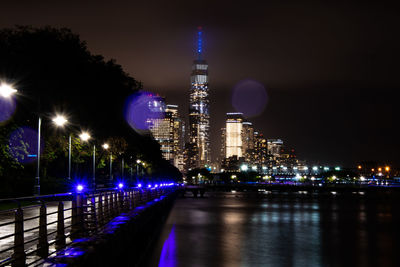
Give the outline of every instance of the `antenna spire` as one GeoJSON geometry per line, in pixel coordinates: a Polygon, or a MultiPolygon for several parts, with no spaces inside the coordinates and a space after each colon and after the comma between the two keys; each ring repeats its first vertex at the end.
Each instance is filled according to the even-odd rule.
{"type": "Polygon", "coordinates": [[[197,46],[198,60],[201,60],[202,50],[202,27],[200,26],[198,27],[197,38],[197,46]]]}

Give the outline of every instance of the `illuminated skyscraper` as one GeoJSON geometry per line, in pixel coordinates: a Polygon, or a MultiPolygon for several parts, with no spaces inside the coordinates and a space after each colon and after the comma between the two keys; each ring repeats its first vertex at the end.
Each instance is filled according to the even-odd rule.
{"type": "Polygon", "coordinates": [[[247,121],[243,121],[242,138],[242,151],[243,155],[248,162],[251,161],[251,157],[254,150],[254,128],[251,122],[247,121]]]}
{"type": "Polygon", "coordinates": [[[225,159],[234,156],[240,158],[244,156],[243,149],[243,113],[227,113],[225,139],[225,159]]]}
{"type": "Polygon", "coordinates": [[[182,171],[183,169],[183,146],[182,142],[183,128],[183,122],[179,116],[178,111],[178,105],[164,105],[163,109],[165,114],[163,118],[155,119],[149,119],[149,128],[155,140],[160,144],[163,157],[176,167],[182,171]]]}
{"type": "Polygon", "coordinates": [[[210,135],[209,137],[210,129],[209,100],[208,77],[208,65],[206,61],[202,59],[202,31],[200,26],[197,33],[197,59],[193,62],[191,78],[190,100],[189,107],[189,143],[187,147],[186,169],[201,168],[207,164],[210,164],[210,135]]]}

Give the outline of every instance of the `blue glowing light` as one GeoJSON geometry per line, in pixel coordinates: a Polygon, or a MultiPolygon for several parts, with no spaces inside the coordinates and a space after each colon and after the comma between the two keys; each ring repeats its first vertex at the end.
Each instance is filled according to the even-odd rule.
{"type": "Polygon", "coordinates": [[[139,189],[140,188],[142,187],[142,184],[139,184],[137,185],[139,189]]]}
{"type": "Polygon", "coordinates": [[[156,189],[158,186],[158,184],[156,184],[155,187],[156,189]]]}
{"type": "Polygon", "coordinates": [[[197,39],[198,37],[197,44],[197,50],[199,58],[200,59],[203,48],[202,50],[202,33],[201,29],[202,30],[200,26],[198,29],[198,34],[197,39]]]}
{"type": "Polygon", "coordinates": [[[149,183],[148,188],[151,188],[151,184],[150,185],[149,183]]]}
{"type": "Polygon", "coordinates": [[[125,186],[124,185],[123,183],[119,183],[118,186],[119,189],[121,189],[125,186]]]}
{"type": "Polygon", "coordinates": [[[84,188],[84,186],[80,184],[79,183],[76,187],[77,192],[82,192],[84,188]]]}

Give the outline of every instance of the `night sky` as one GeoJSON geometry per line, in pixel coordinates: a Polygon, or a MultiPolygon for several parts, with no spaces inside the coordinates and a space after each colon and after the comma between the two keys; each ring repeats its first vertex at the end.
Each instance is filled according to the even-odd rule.
{"type": "Polygon", "coordinates": [[[258,130],[268,138],[281,138],[290,147],[295,148],[299,158],[307,160],[311,163],[322,163],[352,166],[362,160],[378,160],[400,166],[399,150],[400,144],[397,128],[400,114],[398,104],[400,48],[398,29],[400,25],[398,13],[392,4],[381,1],[358,3],[350,1],[329,4],[325,1],[284,3],[280,1],[241,1],[234,3],[226,1],[118,1],[37,1],[1,1],[0,12],[0,28],[22,25],[68,27],[86,41],[91,52],[104,55],[106,59],[114,58],[134,78],[143,82],[145,89],[157,92],[167,98],[167,103],[180,105],[181,114],[187,116],[190,82],[191,65],[195,55],[195,37],[197,25],[204,26],[204,58],[208,60],[211,98],[211,123],[212,151],[214,159],[219,156],[220,142],[220,130],[224,124],[225,112],[235,111],[231,104],[231,88],[240,81],[249,78],[261,82],[266,88],[270,99],[263,113],[250,119],[258,130]]]}

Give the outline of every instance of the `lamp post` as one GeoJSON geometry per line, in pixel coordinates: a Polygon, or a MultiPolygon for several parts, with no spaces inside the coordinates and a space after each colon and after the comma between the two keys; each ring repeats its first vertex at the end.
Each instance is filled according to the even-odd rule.
{"type": "MultiPolygon", "coordinates": [[[[69,121],[62,115],[56,115],[52,120],[57,127],[62,127],[69,121]]],[[[69,134],[69,138],[68,153],[68,174],[67,179],[70,179],[71,177],[71,134],[69,134]]],[[[40,127],[39,129],[39,136],[40,134],[40,127]]],[[[40,121],[40,118],[39,119],[40,121]]],[[[40,142],[40,139],[39,140],[40,142]]]]}
{"type": "MultiPolygon", "coordinates": [[[[110,150],[110,169],[109,178],[111,184],[112,181],[112,153],[110,150]]],[[[111,147],[106,143],[104,145],[103,143],[103,147],[106,151],[107,150],[111,147]]]]}
{"type": "Polygon", "coordinates": [[[93,178],[92,176],[93,187],[95,190],[96,186],[96,177],[95,179],[96,173],[96,163],[95,165],[96,157],[96,147],[97,146],[93,145],[93,178]]]}
{"type": "MultiPolygon", "coordinates": [[[[40,195],[40,158],[41,150],[40,152],[41,142],[40,144],[41,136],[41,118],[39,115],[38,121],[37,152],[37,164],[36,175],[34,185],[34,195],[40,195]]],[[[12,97],[17,91],[13,86],[6,83],[1,83],[0,86],[0,96],[6,99],[8,99],[12,97]]]]}
{"type": "MultiPolygon", "coordinates": [[[[96,187],[95,178],[95,154],[96,148],[94,144],[93,146],[93,171],[92,182],[92,186],[95,190],[96,187]]],[[[85,142],[89,140],[91,137],[89,133],[87,132],[82,132],[79,136],[81,140],[85,142]]]]}
{"type": "Polygon", "coordinates": [[[137,178],[138,181],[139,179],[139,165],[141,162],[142,161],[138,159],[136,162],[137,163],[136,167],[137,166],[136,174],[137,178]]]}
{"type": "Polygon", "coordinates": [[[124,179],[124,158],[122,158],[122,160],[121,173],[122,179],[124,179]]]}
{"type": "Polygon", "coordinates": [[[41,145],[40,140],[41,142],[41,117],[39,117],[38,120],[38,136],[37,145],[38,143],[37,152],[37,167],[35,180],[34,189],[34,195],[40,195],[40,158],[41,148],[40,150],[41,145]]]}

